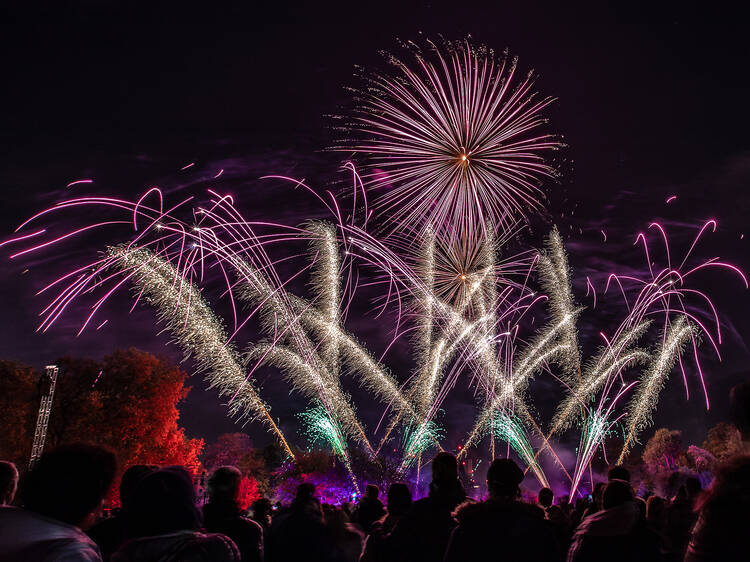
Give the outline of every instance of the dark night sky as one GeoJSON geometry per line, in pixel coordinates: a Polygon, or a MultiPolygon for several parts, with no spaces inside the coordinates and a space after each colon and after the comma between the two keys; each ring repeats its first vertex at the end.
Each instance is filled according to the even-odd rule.
{"type": "MultiPolygon", "coordinates": [[[[113,2],[61,2],[51,8],[1,9],[3,62],[0,184],[4,198],[0,213],[0,237],[10,233],[23,218],[66,196],[65,184],[81,177],[95,178],[95,185],[77,188],[76,194],[109,193],[134,198],[154,184],[173,192],[205,188],[208,174],[225,167],[224,179],[211,185],[235,193],[247,215],[294,223],[319,210],[306,199],[291,200],[255,178],[270,172],[304,177],[320,188],[335,181],[338,156],[321,151],[331,141],[329,114],[346,109],[354,64],[384,68],[380,50],[395,48],[395,40],[417,38],[419,33],[456,39],[470,33],[476,42],[519,55],[521,67],[539,72],[538,89],[559,99],[549,113],[552,128],[566,137],[564,175],[559,185],[550,185],[551,214],[567,235],[578,298],[585,303],[585,277],[643,261],[628,249],[635,233],[657,217],[673,228],[677,242],[689,241],[687,226],[715,216],[721,225],[701,255],[721,255],[747,270],[750,162],[748,45],[743,13],[705,14],[681,2],[663,6],[659,12],[599,7],[580,11],[566,3],[503,6],[501,2],[435,2],[346,4],[238,3],[168,4],[158,8],[113,2]],[[191,160],[197,163],[193,176],[177,172],[191,160]],[[663,201],[672,193],[680,197],[668,208],[663,201]],[[606,229],[611,241],[603,245],[599,229],[606,229]]],[[[0,357],[17,359],[39,366],[64,353],[101,356],[116,347],[133,345],[177,357],[176,349],[153,337],[150,312],[144,309],[130,316],[111,308],[107,329],[75,339],[75,311],[44,336],[34,334],[36,315],[45,302],[33,294],[64,262],[69,267],[77,257],[49,253],[23,263],[9,263],[3,248],[0,282],[0,357]]],[[[656,424],[684,429],[689,439],[702,440],[706,426],[724,417],[728,387],[747,376],[748,351],[741,338],[750,331],[748,295],[733,278],[721,276],[715,286],[727,329],[723,363],[706,360],[712,411],[703,412],[696,385],[687,409],[679,375],[673,376],[662,398],[656,424]]],[[[195,390],[182,411],[189,433],[210,438],[233,427],[223,416],[214,393],[195,390]]],[[[274,373],[264,373],[266,395],[279,416],[290,404],[286,387],[273,384],[274,373]]],[[[379,353],[383,345],[377,329],[369,323],[351,327],[379,353]]],[[[459,401],[450,415],[467,423],[472,416],[468,405],[459,401]]],[[[606,312],[585,317],[603,329],[606,312]]],[[[555,391],[542,387],[540,410],[555,391]]],[[[94,239],[90,247],[68,247],[72,253],[98,249],[94,239]]],[[[362,405],[365,418],[378,417],[362,405]]]]}

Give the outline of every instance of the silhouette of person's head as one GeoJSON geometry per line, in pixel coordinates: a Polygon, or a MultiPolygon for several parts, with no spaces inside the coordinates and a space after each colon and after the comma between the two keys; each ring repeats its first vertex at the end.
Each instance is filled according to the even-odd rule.
{"type": "Polygon", "coordinates": [[[173,466],[160,469],[145,475],[136,485],[131,495],[127,516],[128,535],[135,537],[145,537],[166,534],[183,530],[195,530],[201,527],[200,514],[195,504],[196,498],[191,476],[184,467],[173,466]]]}
{"type": "Polygon", "coordinates": [[[411,505],[412,501],[412,495],[405,483],[394,483],[389,486],[387,497],[387,507],[389,515],[399,516],[407,512],[411,505]]]}
{"type": "Polygon", "coordinates": [[[632,488],[628,482],[623,480],[612,480],[605,486],[602,496],[603,509],[610,509],[624,504],[634,499],[632,488]]]}
{"type": "Polygon", "coordinates": [[[270,500],[266,498],[260,498],[252,503],[251,507],[253,514],[254,518],[258,519],[262,519],[269,516],[272,512],[272,505],[270,500]]]}
{"type": "Polygon", "coordinates": [[[0,506],[4,505],[8,505],[12,503],[14,499],[17,487],[19,474],[14,463],[7,461],[0,461],[0,506]]]}
{"type": "Polygon", "coordinates": [[[554,493],[550,488],[544,487],[539,491],[538,496],[538,502],[541,506],[545,508],[549,508],[552,504],[554,497],[554,493]]]}
{"type": "Polygon", "coordinates": [[[231,503],[236,501],[239,495],[242,478],[242,473],[238,468],[231,466],[222,466],[213,471],[208,480],[208,491],[209,497],[212,502],[226,502],[231,503]]]}
{"type": "Polygon", "coordinates": [[[102,503],[112,484],[117,468],[115,455],[107,449],[92,444],[76,443],[57,447],[44,454],[26,475],[22,484],[21,493],[24,506],[30,510],[85,529],[94,522],[102,503]]]}
{"type": "Polygon", "coordinates": [[[121,478],[119,492],[121,505],[123,509],[127,509],[129,505],[132,494],[135,487],[142,478],[149,474],[158,470],[158,466],[154,465],[149,465],[140,464],[130,466],[123,474],[121,478]]]}
{"type": "Polygon", "coordinates": [[[377,485],[372,484],[368,484],[366,487],[364,497],[369,500],[377,500],[379,496],[379,489],[377,485]]]}
{"type": "Polygon", "coordinates": [[[457,460],[455,456],[447,452],[441,452],[436,455],[431,464],[432,476],[432,482],[439,484],[446,483],[452,483],[456,481],[458,476],[457,460]]]}
{"type": "Polygon", "coordinates": [[[617,480],[621,480],[626,482],[630,482],[631,478],[630,471],[622,465],[612,465],[608,470],[608,481],[617,480]]]}
{"type": "Polygon", "coordinates": [[[504,459],[500,458],[493,461],[488,470],[487,477],[487,482],[491,498],[499,499],[514,499],[520,496],[520,490],[519,486],[524,477],[523,471],[518,466],[512,459],[504,459]]]}
{"type": "Polygon", "coordinates": [[[316,489],[314,484],[310,483],[303,483],[298,486],[295,498],[293,503],[302,505],[314,499],[316,489]]]}
{"type": "Polygon", "coordinates": [[[319,501],[315,496],[316,489],[314,484],[310,483],[303,483],[298,486],[296,496],[292,503],[292,508],[298,512],[302,512],[308,517],[322,521],[323,517],[322,507],[319,501]]]}

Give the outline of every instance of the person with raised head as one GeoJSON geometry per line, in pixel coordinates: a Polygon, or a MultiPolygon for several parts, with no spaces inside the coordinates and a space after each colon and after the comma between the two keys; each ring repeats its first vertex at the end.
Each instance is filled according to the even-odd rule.
{"type": "Polygon", "coordinates": [[[537,497],[538,503],[546,512],[552,505],[554,498],[554,494],[552,490],[547,487],[543,487],[539,492],[537,497]]]}
{"type": "Polygon", "coordinates": [[[152,472],[144,476],[135,486],[125,515],[126,533],[130,538],[111,558],[112,562],[240,562],[240,554],[232,540],[222,534],[206,534],[201,531],[201,517],[196,505],[196,497],[191,475],[184,467],[172,466],[152,472]]]}
{"type": "Polygon", "coordinates": [[[385,514],[385,510],[383,505],[379,498],[379,488],[373,484],[367,484],[364,495],[353,512],[353,521],[358,524],[366,534],[369,534],[371,525],[385,514]]]}
{"type": "Polygon", "coordinates": [[[659,560],[659,539],[656,533],[649,529],[639,507],[636,503],[630,483],[622,480],[611,480],[605,487],[602,496],[602,510],[585,518],[576,530],[567,558],[568,562],[645,562],[659,560]]]}
{"type": "Polygon", "coordinates": [[[389,488],[387,496],[387,514],[372,524],[370,534],[367,538],[361,560],[365,562],[387,561],[387,556],[383,549],[383,543],[401,519],[410,509],[412,502],[412,494],[405,483],[392,483],[389,488]]]}
{"type": "Polygon", "coordinates": [[[133,490],[142,477],[159,469],[156,465],[133,465],[124,472],[121,478],[119,492],[121,508],[120,512],[106,519],[101,520],[88,530],[88,534],[100,548],[103,560],[107,562],[111,556],[126,540],[125,525],[126,512],[129,505],[133,490]]]}
{"type": "Polygon", "coordinates": [[[608,482],[614,480],[619,480],[624,481],[630,483],[631,479],[631,475],[629,470],[623,465],[614,465],[609,467],[607,477],[608,475],[608,482]]]}
{"type": "Polygon", "coordinates": [[[294,562],[303,560],[307,562],[326,562],[333,559],[335,552],[335,546],[325,527],[321,504],[315,496],[316,489],[312,483],[303,483],[298,486],[296,496],[288,510],[276,516],[273,521],[267,536],[265,556],[267,562],[294,562]]]}
{"type": "Polygon", "coordinates": [[[19,475],[15,464],[9,461],[0,461],[0,506],[7,506],[13,503],[17,489],[19,475]]]}
{"type": "Polygon", "coordinates": [[[61,561],[77,561],[92,562],[101,561],[100,549],[83,531],[91,526],[100,514],[104,499],[109,491],[116,472],[116,457],[111,451],[95,445],[77,443],[58,447],[45,453],[23,479],[20,492],[23,508],[0,507],[0,562],[61,561]]]}
{"type": "Polygon", "coordinates": [[[397,524],[384,545],[390,560],[398,561],[419,562],[438,561],[442,560],[450,534],[456,523],[452,515],[456,507],[466,499],[466,494],[459,480],[457,461],[456,457],[445,451],[436,455],[431,464],[432,475],[428,497],[416,501],[397,524]]]}
{"type": "Polygon", "coordinates": [[[207,531],[227,535],[239,548],[243,562],[258,562],[263,560],[263,531],[261,526],[244,515],[237,504],[242,476],[240,470],[232,466],[225,466],[215,469],[208,480],[209,502],[203,506],[204,526],[207,531]]]}
{"type": "Polygon", "coordinates": [[[750,455],[740,455],[729,459],[720,466],[709,489],[701,495],[696,503],[698,517],[684,558],[685,562],[711,562],[715,561],[732,562],[747,561],[750,551],[750,467],[750,455]]]}
{"type": "Polygon", "coordinates": [[[490,498],[482,502],[465,503],[456,510],[455,515],[458,525],[452,533],[444,558],[445,562],[456,562],[466,560],[532,560],[542,562],[556,562],[561,558],[551,525],[544,519],[544,511],[538,506],[520,501],[520,486],[525,474],[512,459],[497,459],[490,465],[487,475],[487,482],[490,498]]]}

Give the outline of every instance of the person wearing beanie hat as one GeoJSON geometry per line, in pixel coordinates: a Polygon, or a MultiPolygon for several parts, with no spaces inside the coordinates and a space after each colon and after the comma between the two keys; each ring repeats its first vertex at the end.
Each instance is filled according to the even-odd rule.
{"type": "Polygon", "coordinates": [[[487,482],[491,497],[513,500],[520,496],[520,485],[524,477],[524,473],[512,459],[496,459],[489,468],[487,476],[487,482]]]}
{"type": "Polygon", "coordinates": [[[545,520],[544,512],[540,507],[520,501],[520,486],[525,474],[512,459],[497,459],[490,465],[487,476],[487,482],[490,498],[482,502],[463,503],[454,514],[459,525],[453,530],[444,558],[445,562],[455,562],[474,559],[493,560],[533,560],[541,562],[560,561],[560,553],[551,524],[545,520]]]}

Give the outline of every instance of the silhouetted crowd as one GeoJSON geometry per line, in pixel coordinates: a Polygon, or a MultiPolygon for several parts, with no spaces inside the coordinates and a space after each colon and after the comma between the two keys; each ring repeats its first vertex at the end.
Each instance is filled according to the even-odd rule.
{"type": "Polygon", "coordinates": [[[0,561],[223,562],[227,561],[306,562],[427,562],[477,560],[560,562],[679,561],[693,562],[750,560],[750,456],[735,456],[720,467],[710,488],[702,492],[699,480],[689,477],[673,498],[635,496],[627,469],[616,465],[609,470],[608,482],[597,484],[590,498],[582,497],[571,503],[567,495],[556,499],[549,487],[541,490],[535,503],[521,500],[520,486],[525,473],[510,459],[493,460],[487,475],[489,498],[480,502],[468,500],[459,479],[455,456],[440,452],[432,462],[432,479],[427,497],[414,501],[407,485],[395,482],[388,489],[386,506],[380,501],[378,487],[370,485],[357,505],[333,506],[319,502],[313,484],[301,484],[291,505],[276,510],[266,498],[253,503],[251,517],[237,505],[242,475],[236,467],[219,467],[208,477],[208,502],[199,509],[191,474],[183,467],[132,466],[124,472],[120,485],[121,509],[111,517],[101,519],[102,506],[117,471],[115,454],[98,446],[72,443],[47,452],[23,478],[17,500],[18,472],[12,463],[0,462],[0,561]]]}

